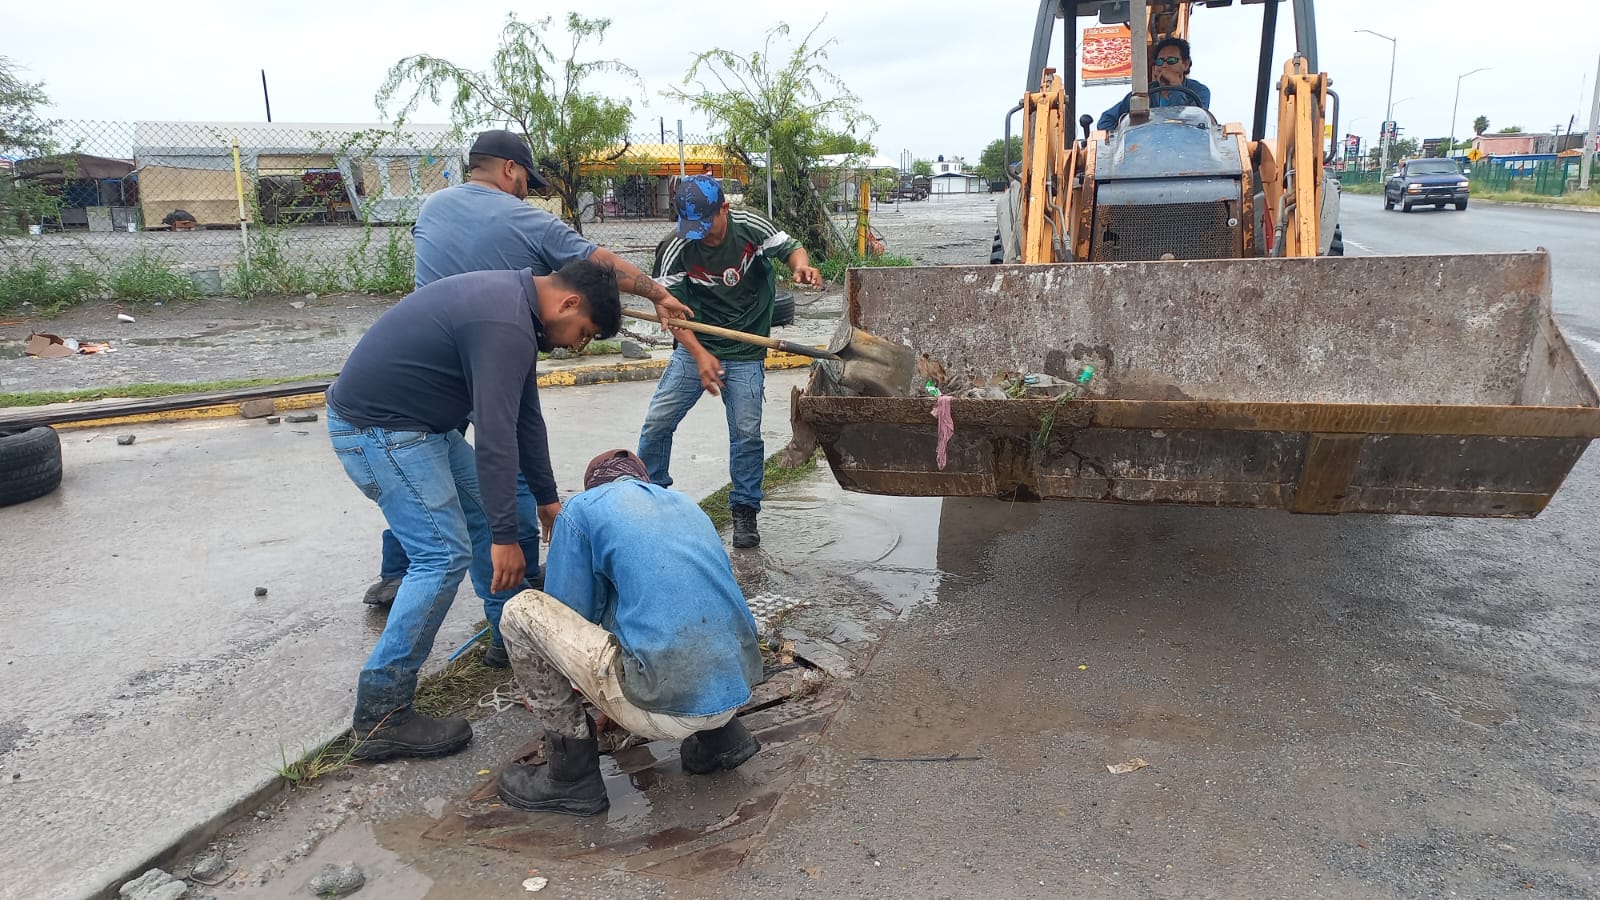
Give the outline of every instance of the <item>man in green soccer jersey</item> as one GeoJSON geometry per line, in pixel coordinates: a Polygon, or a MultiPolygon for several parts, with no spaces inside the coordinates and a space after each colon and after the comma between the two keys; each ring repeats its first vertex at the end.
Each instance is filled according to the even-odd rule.
{"type": "MultiPolygon", "coordinates": [[[[770,333],[776,289],[771,259],[785,260],[797,284],[820,285],[821,279],[803,246],[764,217],[747,209],[730,210],[717,179],[701,175],[682,179],[674,194],[678,233],[660,248],[656,269],[667,290],[693,310],[696,321],[763,336],[770,333]]],[[[745,550],[759,545],[756,517],[760,507],[765,457],[761,429],[766,349],[735,341],[673,330],[678,343],[647,412],[638,449],[654,484],[671,486],[669,467],[674,430],[705,390],[723,398],[730,432],[730,509],[734,525],[733,547],[745,550]]]]}

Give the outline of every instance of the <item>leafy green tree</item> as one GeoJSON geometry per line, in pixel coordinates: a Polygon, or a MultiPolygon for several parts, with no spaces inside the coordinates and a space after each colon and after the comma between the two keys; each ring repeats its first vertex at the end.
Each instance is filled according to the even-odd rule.
{"type": "Polygon", "coordinates": [[[1521,126],[1513,125],[1499,129],[1497,133],[1502,134],[1518,134],[1522,132],[1521,126]]]}
{"type": "Polygon", "coordinates": [[[581,231],[580,196],[594,186],[583,173],[586,166],[619,160],[626,151],[632,112],[627,102],[614,100],[585,86],[594,75],[617,74],[638,82],[637,72],[617,59],[582,59],[589,44],[602,44],[611,20],[603,18],[588,19],[571,12],[565,20],[567,56],[559,59],[545,38],[552,23],[550,16],[528,23],[511,14],[501,32],[498,48],[486,70],[476,71],[424,53],[402,59],[390,69],[376,96],[377,107],[387,115],[393,107],[397,124],[404,121],[423,101],[448,103],[454,126],[464,131],[504,127],[521,133],[529,143],[539,168],[561,200],[568,222],[581,231]]]}
{"type": "Polygon", "coordinates": [[[924,159],[918,159],[913,161],[912,172],[913,175],[922,176],[930,176],[933,174],[932,161],[924,159]]]}
{"type": "MultiPolygon", "coordinates": [[[[1407,137],[1396,140],[1390,144],[1388,157],[1391,167],[1398,162],[1418,155],[1419,149],[1419,142],[1414,138],[1407,137]]],[[[1370,166],[1375,169],[1380,163],[1381,149],[1378,142],[1374,142],[1369,152],[1370,166]]]]}
{"type": "MultiPolygon", "coordinates": [[[[58,123],[43,116],[42,111],[50,103],[42,82],[28,81],[21,76],[17,65],[9,58],[0,55],[0,154],[21,159],[48,155],[56,150],[51,132],[58,123]]],[[[39,182],[0,176],[0,233],[16,233],[24,230],[29,223],[36,224],[39,217],[53,215],[58,200],[46,192],[39,182]]]]}
{"type": "Polygon", "coordinates": [[[1487,116],[1480,115],[1475,118],[1472,126],[1474,134],[1480,136],[1489,130],[1490,125],[1490,121],[1487,116]]]}
{"type": "MultiPolygon", "coordinates": [[[[995,139],[983,150],[976,172],[988,180],[997,180],[1003,177],[1007,148],[1005,139],[995,139]]],[[[1021,135],[1013,135],[1010,140],[1009,159],[1014,163],[1021,159],[1023,141],[1021,135]]]]}
{"type": "MultiPolygon", "coordinates": [[[[869,139],[877,123],[861,109],[861,101],[825,64],[831,42],[816,39],[820,23],[786,50],[774,44],[788,42],[790,27],[782,22],[768,31],[762,48],[743,54],[718,47],[697,54],[682,82],[684,87],[670,89],[665,96],[684,102],[707,117],[721,144],[754,169],[758,158],[773,178],[772,211],[779,224],[802,238],[809,251],[821,258],[846,250],[845,242],[835,233],[822,198],[811,178],[820,157],[833,153],[870,151],[869,139]]],[[[753,205],[766,202],[765,178],[754,179],[746,198],[753,205]]]]}

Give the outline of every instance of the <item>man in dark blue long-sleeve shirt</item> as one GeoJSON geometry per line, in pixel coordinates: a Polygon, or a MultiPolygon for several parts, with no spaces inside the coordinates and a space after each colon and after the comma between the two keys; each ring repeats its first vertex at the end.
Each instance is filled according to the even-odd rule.
{"type": "Polygon", "coordinates": [[[472,737],[466,719],[425,717],[411,710],[418,674],[463,577],[470,573],[492,628],[497,628],[501,604],[489,596],[522,584],[526,560],[518,539],[516,480],[519,469],[526,476],[547,535],[560,509],[534,377],[538,353],[558,346],[579,349],[595,337],[610,337],[621,327],[616,273],[599,263],[578,259],[549,275],[535,276],[530,270],[473,272],[442,279],[415,291],[382,316],[359,342],[327,396],[327,421],[333,447],[351,480],[379,506],[410,560],[383,632],[359,679],[354,717],[358,757],[433,756],[459,751],[472,737]],[[470,415],[475,447],[461,433],[470,415]]]}
{"type": "MultiPolygon", "coordinates": [[[[430,195],[420,209],[412,231],[415,242],[415,282],[418,289],[444,277],[475,271],[530,268],[535,275],[547,275],[574,259],[589,259],[615,269],[619,290],[639,295],[656,304],[657,312],[675,318],[691,318],[693,313],[648,275],[623,258],[585,238],[561,220],[524,200],[531,190],[549,187],[523,137],[503,129],[480,133],[468,154],[466,181],[430,195]]],[[[384,531],[379,579],[365,591],[364,603],[385,607],[392,603],[408,564],[407,556],[389,531],[384,531]]],[[[518,486],[521,542],[526,556],[530,583],[539,587],[538,549],[539,535],[535,501],[523,480],[518,486]]],[[[497,634],[481,659],[486,666],[504,668],[509,664],[497,634]]]]}

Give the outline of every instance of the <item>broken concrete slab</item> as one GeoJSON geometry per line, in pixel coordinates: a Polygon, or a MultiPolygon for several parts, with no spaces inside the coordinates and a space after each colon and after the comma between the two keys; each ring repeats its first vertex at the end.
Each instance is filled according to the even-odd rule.
{"type": "Polygon", "coordinates": [[[339,865],[329,863],[321,871],[308,882],[306,888],[311,895],[322,897],[343,897],[360,890],[365,884],[365,875],[359,867],[353,864],[339,865]]]}
{"type": "Polygon", "coordinates": [[[172,875],[161,869],[151,869],[132,881],[121,886],[118,893],[120,900],[181,900],[188,894],[188,886],[185,882],[175,879],[172,875]]]}
{"type": "Polygon", "coordinates": [[[260,418],[273,414],[276,410],[276,403],[273,398],[246,400],[240,404],[240,416],[247,419],[260,418]]]}
{"type": "Polygon", "coordinates": [[[294,413],[284,416],[284,421],[288,423],[300,424],[305,423],[309,423],[318,421],[318,414],[314,412],[307,412],[305,413],[294,413]]]}

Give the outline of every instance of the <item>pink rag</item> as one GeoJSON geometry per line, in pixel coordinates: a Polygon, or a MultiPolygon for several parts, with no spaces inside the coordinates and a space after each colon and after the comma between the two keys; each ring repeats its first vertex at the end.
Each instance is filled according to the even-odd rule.
{"type": "Polygon", "coordinates": [[[952,398],[948,395],[942,395],[935,400],[932,414],[937,421],[938,441],[936,452],[936,460],[938,468],[942,471],[946,466],[948,461],[947,452],[947,445],[953,435],[954,427],[951,411],[951,402],[952,398]]]}

